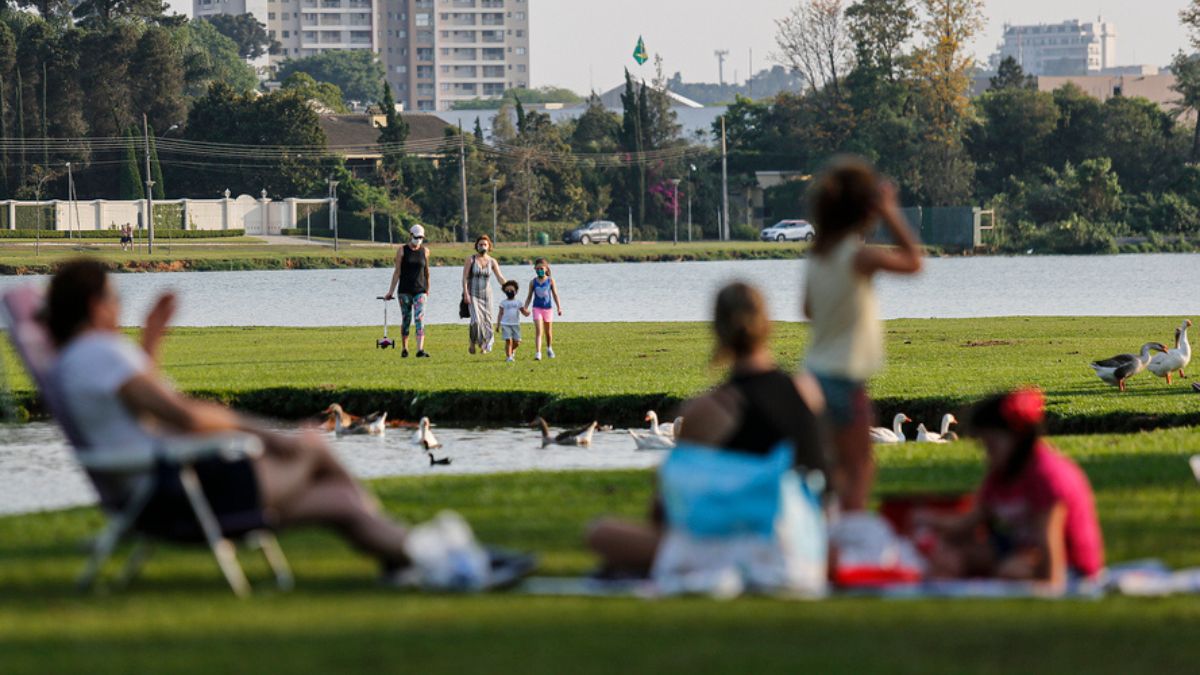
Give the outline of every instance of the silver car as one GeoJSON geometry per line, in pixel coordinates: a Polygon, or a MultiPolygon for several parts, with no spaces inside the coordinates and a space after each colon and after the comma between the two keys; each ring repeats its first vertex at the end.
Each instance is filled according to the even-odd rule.
{"type": "Polygon", "coordinates": [[[596,243],[602,243],[617,244],[620,237],[620,231],[617,225],[611,221],[593,221],[573,230],[565,232],[563,236],[563,241],[568,244],[577,243],[585,245],[596,243]]]}
{"type": "Polygon", "coordinates": [[[815,237],[815,229],[807,220],[783,220],[765,229],[761,232],[761,240],[766,241],[775,241],[779,242],[790,241],[812,241],[815,237]]]}

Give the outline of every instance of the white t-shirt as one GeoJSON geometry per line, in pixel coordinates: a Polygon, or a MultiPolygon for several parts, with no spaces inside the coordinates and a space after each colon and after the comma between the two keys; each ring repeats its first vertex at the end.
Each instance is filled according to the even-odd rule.
{"type": "Polygon", "coordinates": [[[101,332],[89,332],[73,340],[62,353],[55,364],[53,376],[57,378],[64,403],[78,430],[92,451],[121,450],[153,447],[154,438],[128,410],[117,394],[121,387],[134,377],[152,369],[150,359],[142,349],[120,334],[101,332]]]}
{"type": "Polygon", "coordinates": [[[520,300],[514,299],[504,299],[500,304],[502,315],[500,320],[501,325],[514,326],[520,325],[521,321],[521,310],[524,305],[520,300]]]}
{"type": "Polygon", "coordinates": [[[806,356],[806,367],[814,374],[865,382],[882,368],[884,360],[884,343],[878,305],[871,278],[860,275],[854,268],[854,260],[864,244],[856,236],[848,236],[824,257],[810,256],[807,261],[806,284],[811,314],[809,343],[806,356]]]}

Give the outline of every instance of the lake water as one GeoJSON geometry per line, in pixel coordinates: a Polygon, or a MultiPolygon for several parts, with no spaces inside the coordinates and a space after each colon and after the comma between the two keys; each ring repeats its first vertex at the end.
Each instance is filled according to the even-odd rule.
{"type": "MultiPolygon", "coordinates": [[[[915,278],[881,277],[879,285],[883,318],[958,318],[1025,315],[1200,315],[1200,295],[1191,292],[1200,278],[1200,254],[1150,254],[1144,255],[929,258],[925,273],[915,278]]],[[[169,289],[181,294],[179,326],[347,326],[380,325],[383,304],[374,298],[386,292],[391,273],[389,269],[353,269],[113,275],[125,300],[124,324],[137,326],[157,294],[169,289]]],[[[555,266],[554,272],[566,310],[563,321],[708,321],[715,291],[727,282],[741,279],[763,288],[775,319],[801,321],[800,292],[806,262],[802,260],[754,261],[578,264],[555,266]]],[[[429,324],[461,323],[457,315],[462,269],[445,267],[432,269],[433,292],[426,315],[429,324]]],[[[533,272],[526,266],[505,266],[504,274],[520,281],[524,290],[533,272]]],[[[0,290],[36,280],[32,277],[1,277],[0,290]]],[[[391,322],[399,321],[398,306],[391,304],[391,322]]]]}
{"type": "MultiPolygon", "coordinates": [[[[363,478],[457,474],[484,474],[536,470],[547,471],[652,468],[666,455],[661,452],[637,451],[631,437],[624,431],[596,432],[591,448],[540,447],[540,433],[530,429],[456,429],[435,427],[434,432],[444,447],[434,452],[437,457],[451,457],[452,465],[431,467],[427,456],[411,444],[413,431],[392,429],[384,438],[361,436],[329,439],[338,454],[356,476],[363,478]]],[[[95,503],[95,493],[73,460],[68,446],[56,427],[47,423],[33,423],[25,425],[0,426],[0,515],[65,508],[95,503]]]]}

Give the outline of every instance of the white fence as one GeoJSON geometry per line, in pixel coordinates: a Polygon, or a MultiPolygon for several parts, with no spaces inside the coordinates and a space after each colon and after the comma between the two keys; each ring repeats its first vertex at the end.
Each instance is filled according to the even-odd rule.
{"type": "MultiPolygon", "coordinates": [[[[247,235],[279,235],[283,229],[300,227],[304,222],[304,215],[330,205],[332,200],[287,198],[282,200],[242,195],[235,198],[157,200],[153,202],[156,228],[199,230],[245,230],[247,235]]],[[[116,229],[126,224],[141,229],[147,221],[145,214],[147,204],[145,200],[122,201],[118,200],[66,201],[59,200],[26,201],[9,200],[0,202],[0,221],[5,229],[90,230],[116,229]]]]}

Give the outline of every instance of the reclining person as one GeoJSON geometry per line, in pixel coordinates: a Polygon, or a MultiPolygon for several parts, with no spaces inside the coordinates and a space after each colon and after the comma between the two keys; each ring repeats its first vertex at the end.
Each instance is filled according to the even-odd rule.
{"type": "MultiPolygon", "coordinates": [[[[682,430],[676,431],[680,443],[758,456],[769,456],[782,442],[792,445],[795,466],[810,471],[826,472],[827,461],[824,435],[817,415],[823,410],[823,399],[816,382],[810,375],[791,376],[778,368],[768,346],[771,324],[763,296],[754,287],[736,282],[722,289],[717,297],[713,327],[718,342],[714,360],[731,364],[729,379],[718,387],[685,403],[681,411],[684,420],[682,430]]],[[[649,574],[667,529],[661,502],[656,497],[650,523],[633,523],[604,518],[591,526],[587,534],[587,544],[601,559],[601,574],[619,576],[649,574]]]]}
{"type": "MultiPolygon", "coordinates": [[[[356,547],[379,560],[386,576],[399,574],[410,562],[405,548],[406,528],[384,515],[375,499],[347,472],[327,444],[315,432],[287,435],[271,431],[222,405],[198,400],[179,393],[157,370],[159,348],[177,304],[173,295],[162,295],[146,319],[140,348],[119,332],[120,300],[101,263],[81,259],[64,265],[50,283],[43,319],[60,354],[50,377],[56,377],[67,409],[90,451],[152,449],[164,439],[176,435],[203,435],[236,432],[261,438],[265,451],[256,458],[232,462],[215,460],[200,462],[195,468],[217,518],[229,535],[268,525],[279,527],[313,525],[333,528],[356,547]]],[[[169,482],[160,485],[144,511],[138,527],[170,537],[172,532],[195,529],[195,519],[176,483],[173,490],[169,482]]]]}

